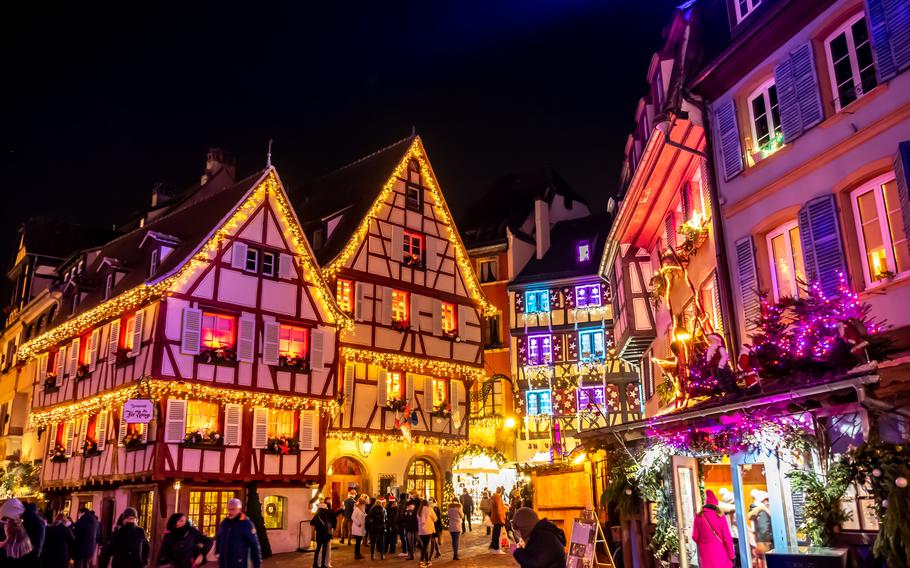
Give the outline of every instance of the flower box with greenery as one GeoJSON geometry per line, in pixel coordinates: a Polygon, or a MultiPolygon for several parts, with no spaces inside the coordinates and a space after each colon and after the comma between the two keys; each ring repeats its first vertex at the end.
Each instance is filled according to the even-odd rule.
{"type": "Polygon", "coordinates": [[[200,429],[194,432],[190,432],[185,435],[183,445],[188,447],[201,446],[219,446],[223,444],[223,439],[217,431],[211,430],[200,429]]]}
{"type": "Polygon", "coordinates": [[[310,370],[309,360],[302,356],[279,355],[278,368],[299,372],[305,372],[310,370]]]}
{"type": "Polygon", "coordinates": [[[391,325],[394,330],[402,332],[406,332],[410,330],[410,324],[409,320],[405,319],[393,319],[391,325]]]}
{"type": "Polygon", "coordinates": [[[451,340],[458,341],[459,337],[458,330],[456,329],[443,330],[443,337],[451,340]]]}
{"type": "Polygon", "coordinates": [[[145,448],[147,444],[143,440],[141,432],[133,431],[135,432],[127,432],[123,439],[123,447],[128,451],[133,451],[145,448]]]}
{"type": "Polygon", "coordinates": [[[56,382],[57,380],[57,375],[53,373],[47,373],[44,380],[43,385],[43,389],[45,393],[54,393],[58,391],[59,387],[56,382]]]}
{"type": "Polygon", "coordinates": [[[102,452],[98,448],[98,442],[95,440],[87,438],[83,443],[82,451],[83,457],[90,457],[100,455],[102,452]]]}
{"type": "Polygon", "coordinates": [[[386,404],[386,408],[395,412],[402,412],[407,405],[407,401],[400,397],[392,397],[387,400],[386,404]]]}
{"type": "Polygon", "coordinates": [[[446,402],[442,402],[437,404],[430,413],[431,417],[442,419],[446,419],[450,418],[452,413],[450,405],[446,402]]]}
{"type": "Polygon", "coordinates": [[[82,380],[89,377],[90,373],[89,366],[86,364],[80,364],[76,371],[75,377],[76,381],[82,380]]]}
{"type": "Polygon", "coordinates": [[[231,347],[225,347],[211,348],[203,348],[197,358],[198,363],[227,366],[235,366],[237,361],[236,358],[236,350],[231,347]]]}
{"type": "Polygon", "coordinates": [[[404,256],[403,262],[404,266],[415,269],[421,270],[425,268],[422,258],[418,255],[409,254],[404,256]]]}
{"type": "Polygon", "coordinates": [[[66,450],[64,445],[60,444],[56,444],[54,448],[50,454],[50,461],[56,463],[62,463],[68,461],[68,457],[66,454],[66,450]]]}
{"type": "Polygon", "coordinates": [[[286,436],[281,436],[274,438],[269,438],[265,449],[265,453],[279,455],[292,455],[300,453],[299,442],[297,438],[286,436]]]}
{"type": "Polygon", "coordinates": [[[124,347],[120,347],[114,352],[115,361],[115,365],[120,366],[126,365],[130,361],[129,352],[130,354],[130,349],[124,347]]]}

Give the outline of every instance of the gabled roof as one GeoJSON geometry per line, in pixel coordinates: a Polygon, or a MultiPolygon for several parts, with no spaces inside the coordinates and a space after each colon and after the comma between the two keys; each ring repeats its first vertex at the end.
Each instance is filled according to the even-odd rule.
{"type": "Polygon", "coordinates": [[[612,221],[612,214],[604,212],[581,218],[558,222],[551,230],[550,247],[541,259],[532,258],[511,284],[526,284],[560,279],[599,275],[599,263],[605,247],[606,240],[612,221]],[[590,261],[583,263],[577,262],[577,245],[583,241],[588,241],[592,247],[590,261]]]}

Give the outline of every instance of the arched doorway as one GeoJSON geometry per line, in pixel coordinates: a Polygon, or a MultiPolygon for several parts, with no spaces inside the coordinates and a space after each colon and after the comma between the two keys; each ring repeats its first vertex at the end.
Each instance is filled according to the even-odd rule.
{"type": "Polygon", "coordinates": [[[369,477],[365,467],[359,460],[349,456],[343,456],[338,458],[332,463],[327,472],[327,491],[324,495],[331,497],[334,505],[336,500],[343,501],[347,496],[348,491],[353,488],[358,494],[365,493],[369,494],[369,477]]]}
{"type": "Polygon", "coordinates": [[[439,493],[439,484],[436,469],[432,463],[426,458],[415,458],[409,466],[406,475],[406,484],[405,489],[409,492],[414,491],[420,496],[424,498],[435,497],[438,502],[441,497],[439,493]]]}

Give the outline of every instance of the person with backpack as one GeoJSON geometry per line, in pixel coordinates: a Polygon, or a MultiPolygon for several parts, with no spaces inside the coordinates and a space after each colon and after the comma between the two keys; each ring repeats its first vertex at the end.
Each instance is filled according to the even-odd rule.
{"type": "Polygon", "coordinates": [[[326,502],[318,503],[316,513],[309,523],[313,528],[316,545],[313,564],[313,568],[324,568],[328,566],[328,553],[331,546],[331,542],[333,534],[334,516],[326,502]]]}
{"type": "Polygon", "coordinates": [[[344,543],[346,538],[349,546],[351,543],[351,531],[353,510],[357,500],[356,495],[356,490],[352,488],[348,491],[348,496],[343,503],[343,512],[341,536],[341,542],[344,543]]]}
{"type": "Polygon", "coordinates": [[[136,524],[139,515],[133,507],[127,507],[123,514],[123,524],[112,533],[108,541],[102,549],[99,559],[98,568],[108,568],[109,561],[112,568],[143,568],[147,565],[150,551],[149,543],[144,529],[136,524]]]}
{"type": "Polygon", "coordinates": [[[482,523],[486,529],[486,535],[490,536],[491,532],[492,522],[490,519],[491,503],[488,489],[484,489],[480,503],[479,508],[482,514],[482,523]]]}
{"type": "Polygon", "coordinates": [[[384,559],[385,547],[385,536],[387,525],[386,500],[380,497],[370,509],[367,518],[367,522],[369,527],[371,560],[373,560],[378,547],[381,561],[384,559]]]}
{"type": "Polygon", "coordinates": [[[186,514],[176,512],[168,520],[159,552],[158,565],[170,565],[174,568],[196,568],[205,564],[207,555],[213,545],[212,539],[202,533],[197,529],[189,524],[186,514]]]}
{"type": "Polygon", "coordinates": [[[467,532],[472,532],[472,518],[474,511],[474,503],[473,498],[466,488],[464,488],[463,492],[459,499],[463,509],[462,533],[467,532]]]}
{"type": "Polygon", "coordinates": [[[735,554],[732,536],[724,514],[720,511],[717,498],[712,490],[707,490],[705,504],[694,520],[692,539],[696,543],[700,565],[706,568],[731,568],[734,563],[735,554]]]}

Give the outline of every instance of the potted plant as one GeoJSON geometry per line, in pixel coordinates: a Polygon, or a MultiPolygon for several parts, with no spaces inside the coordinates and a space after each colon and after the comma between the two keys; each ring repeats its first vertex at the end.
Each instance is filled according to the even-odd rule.
{"type": "Polygon", "coordinates": [[[82,452],[84,457],[89,457],[102,454],[98,449],[98,444],[96,440],[91,439],[87,438],[83,443],[82,452]]]}
{"type": "Polygon", "coordinates": [[[184,439],[184,445],[189,446],[214,446],[221,445],[222,439],[219,433],[213,430],[207,430],[201,428],[195,431],[187,433],[184,439]]]}
{"type": "Polygon", "coordinates": [[[126,433],[123,439],[123,445],[127,452],[144,448],[146,445],[143,441],[143,437],[141,433],[136,431],[126,433]]]}
{"type": "Polygon", "coordinates": [[[443,336],[448,339],[455,340],[457,341],[459,336],[458,335],[458,330],[456,329],[451,329],[447,330],[443,330],[443,336]]]}
{"type": "Polygon", "coordinates": [[[203,349],[198,356],[198,361],[203,364],[222,365],[230,366],[236,364],[236,352],[234,348],[230,347],[209,347],[203,349]]]}
{"type": "Polygon", "coordinates": [[[391,326],[394,330],[402,332],[406,332],[410,330],[410,324],[409,320],[405,319],[393,319],[391,326]]]}
{"type": "Polygon", "coordinates": [[[44,380],[43,388],[46,393],[52,393],[56,392],[60,389],[57,384],[57,377],[56,373],[47,373],[44,380]]]}
{"type": "Polygon", "coordinates": [[[451,417],[451,409],[450,405],[446,402],[442,402],[437,404],[430,413],[431,416],[438,419],[447,419],[451,417]]]}
{"type": "Polygon", "coordinates": [[[75,378],[77,381],[82,380],[90,376],[90,372],[88,364],[80,364],[76,371],[75,378]]]}
{"type": "Polygon", "coordinates": [[[299,444],[299,440],[296,438],[284,436],[273,438],[269,438],[265,450],[266,453],[278,455],[287,455],[298,454],[300,451],[299,444]]]}
{"type": "Polygon", "coordinates": [[[54,448],[50,454],[50,461],[57,463],[61,463],[65,462],[69,459],[66,454],[66,449],[64,445],[57,443],[54,448]]]}
{"type": "Polygon", "coordinates": [[[399,397],[393,397],[388,399],[386,405],[387,408],[397,413],[402,412],[407,405],[407,401],[399,397]]]}
{"type": "Polygon", "coordinates": [[[878,271],[873,278],[877,281],[889,282],[895,278],[896,274],[888,269],[878,271]]]}
{"type": "Polygon", "coordinates": [[[295,371],[303,372],[309,370],[309,361],[302,356],[292,356],[284,354],[279,356],[279,367],[295,371]]]}
{"type": "Polygon", "coordinates": [[[419,269],[423,269],[424,265],[423,261],[420,255],[412,254],[406,254],[403,259],[403,265],[410,268],[419,269]]]}

